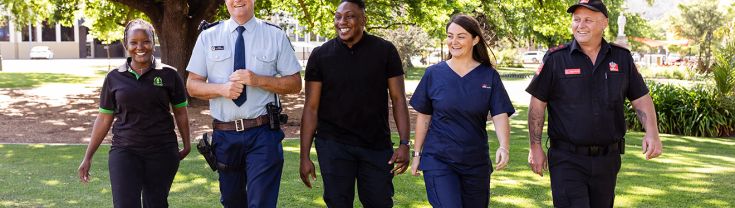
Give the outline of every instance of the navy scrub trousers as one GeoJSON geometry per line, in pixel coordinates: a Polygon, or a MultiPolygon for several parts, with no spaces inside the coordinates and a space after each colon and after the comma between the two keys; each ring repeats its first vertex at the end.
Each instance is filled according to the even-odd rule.
{"type": "Polygon", "coordinates": [[[392,182],[393,176],[389,171],[394,167],[388,163],[393,154],[393,148],[381,149],[371,149],[358,146],[343,144],[330,139],[325,139],[316,137],[315,143],[320,169],[324,183],[324,200],[328,207],[333,208],[349,208],[353,207],[355,184],[355,180],[357,180],[357,189],[360,201],[365,208],[386,208],[393,207],[392,197],[394,193],[394,188],[392,182]]]}
{"type": "Polygon", "coordinates": [[[282,170],[284,161],[283,156],[282,140],[285,136],[282,130],[271,130],[267,124],[240,132],[215,130],[213,136],[215,154],[219,162],[234,168],[227,170],[218,170],[221,196],[220,200],[225,208],[255,207],[262,208],[276,207],[282,170]]]}
{"type": "Polygon", "coordinates": [[[178,145],[174,144],[159,151],[138,151],[133,149],[113,146],[110,150],[108,164],[112,190],[114,207],[119,208],[132,208],[141,207],[141,191],[142,197],[143,207],[149,208],[168,207],[167,197],[171,186],[179,165],[178,145]]]}

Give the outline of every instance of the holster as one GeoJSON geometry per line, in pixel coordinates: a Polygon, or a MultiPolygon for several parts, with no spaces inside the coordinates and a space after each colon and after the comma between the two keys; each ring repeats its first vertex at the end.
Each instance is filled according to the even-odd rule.
{"type": "Polygon", "coordinates": [[[207,133],[204,133],[202,137],[203,138],[198,141],[197,148],[198,152],[202,154],[212,171],[216,171],[218,168],[216,157],[214,153],[214,148],[209,138],[208,137],[207,133]]]}

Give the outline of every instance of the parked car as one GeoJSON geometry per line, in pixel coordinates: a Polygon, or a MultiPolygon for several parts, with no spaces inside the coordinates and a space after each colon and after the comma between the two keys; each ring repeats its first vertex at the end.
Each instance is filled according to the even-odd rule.
{"type": "Polygon", "coordinates": [[[54,55],[54,54],[50,49],[48,46],[35,46],[31,48],[30,55],[29,54],[30,59],[52,59],[54,55]]]}
{"type": "Polygon", "coordinates": [[[523,63],[541,63],[542,60],[545,53],[546,52],[540,51],[527,51],[522,54],[522,57],[523,63]]]}

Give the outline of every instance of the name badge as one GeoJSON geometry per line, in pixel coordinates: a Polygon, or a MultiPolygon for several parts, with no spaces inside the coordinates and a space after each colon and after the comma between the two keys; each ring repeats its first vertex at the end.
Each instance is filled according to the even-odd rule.
{"type": "Polygon", "coordinates": [[[565,69],[565,75],[577,75],[581,74],[581,69],[577,68],[573,69],[565,69]]]}
{"type": "Polygon", "coordinates": [[[213,51],[220,50],[224,50],[224,46],[212,46],[211,49],[213,51]]]}

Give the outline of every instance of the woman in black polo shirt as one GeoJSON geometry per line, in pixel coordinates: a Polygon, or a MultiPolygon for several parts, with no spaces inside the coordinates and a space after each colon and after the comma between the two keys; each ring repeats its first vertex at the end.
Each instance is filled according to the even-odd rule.
{"type": "Polygon", "coordinates": [[[190,136],[187,112],[187,98],[184,84],[174,68],[155,61],[153,54],[155,42],[154,27],[149,23],[140,19],[129,22],[125,28],[124,45],[130,56],[124,64],[107,74],[101,92],[99,113],[93,127],[91,139],[82,162],[79,167],[78,174],[82,182],[88,183],[92,157],[112,126],[113,138],[108,160],[114,207],[141,207],[141,194],[144,207],[168,207],[167,196],[180,162],[190,151],[190,136]],[[174,130],[174,118],[183,142],[183,149],[179,150],[176,134],[174,130]]]}

